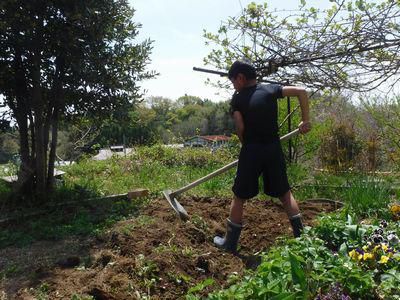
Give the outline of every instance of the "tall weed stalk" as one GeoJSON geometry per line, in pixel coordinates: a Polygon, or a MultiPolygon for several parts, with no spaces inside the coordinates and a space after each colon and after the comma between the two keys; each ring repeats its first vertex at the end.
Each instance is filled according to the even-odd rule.
{"type": "Polygon", "coordinates": [[[390,186],[386,183],[374,177],[358,177],[348,181],[349,187],[344,193],[345,210],[350,214],[360,218],[369,217],[382,217],[386,216],[388,206],[390,202],[390,186]]]}

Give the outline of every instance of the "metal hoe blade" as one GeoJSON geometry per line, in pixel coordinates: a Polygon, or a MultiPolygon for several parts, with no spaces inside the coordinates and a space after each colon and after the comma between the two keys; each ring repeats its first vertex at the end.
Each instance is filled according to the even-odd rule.
{"type": "Polygon", "coordinates": [[[165,190],[162,192],[165,197],[178,216],[181,220],[185,221],[189,219],[189,215],[188,214],[184,208],[178,201],[175,197],[174,193],[170,190],[165,190]]]}

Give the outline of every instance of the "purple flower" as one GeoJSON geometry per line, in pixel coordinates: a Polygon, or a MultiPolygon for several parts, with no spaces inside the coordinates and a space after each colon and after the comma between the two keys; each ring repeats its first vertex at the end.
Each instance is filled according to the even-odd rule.
{"type": "Polygon", "coordinates": [[[378,234],[375,234],[371,236],[371,240],[376,244],[378,244],[382,243],[384,239],[383,238],[382,236],[378,234]]]}
{"type": "Polygon", "coordinates": [[[356,251],[357,252],[360,254],[364,254],[364,250],[358,248],[355,249],[356,251]]]}
{"type": "Polygon", "coordinates": [[[386,220],[381,220],[380,222],[380,226],[381,228],[385,228],[389,225],[388,224],[386,220]]]}

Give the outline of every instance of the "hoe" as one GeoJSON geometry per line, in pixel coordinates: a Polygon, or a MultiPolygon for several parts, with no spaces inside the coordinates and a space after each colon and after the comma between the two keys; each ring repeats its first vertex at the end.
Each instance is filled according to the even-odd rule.
{"type": "MultiPolygon", "coordinates": [[[[185,221],[189,219],[189,215],[185,209],[178,201],[176,197],[184,192],[189,190],[206,181],[212,178],[229,170],[237,165],[238,159],[213,172],[179,189],[174,191],[170,190],[165,190],[162,192],[168,202],[181,220],[185,221]]],[[[287,140],[295,136],[299,133],[299,129],[297,129],[281,137],[280,140],[283,141],[287,140]]]]}

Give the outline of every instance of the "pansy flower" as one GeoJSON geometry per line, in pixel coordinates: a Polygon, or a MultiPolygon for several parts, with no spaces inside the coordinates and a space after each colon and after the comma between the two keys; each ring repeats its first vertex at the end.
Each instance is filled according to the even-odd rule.
{"type": "Polygon", "coordinates": [[[364,260],[365,260],[372,259],[370,260],[374,259],[374,255],[371,253],[366,252],[365,254],[364,252],[363,259],[364,260]]]}
{"type": "Polygon", "coordinates": [[[382,255],[380,260],[379,263],[382,264],[386,264],[388,262],[389,258],[388,256],[382,255]]]}

